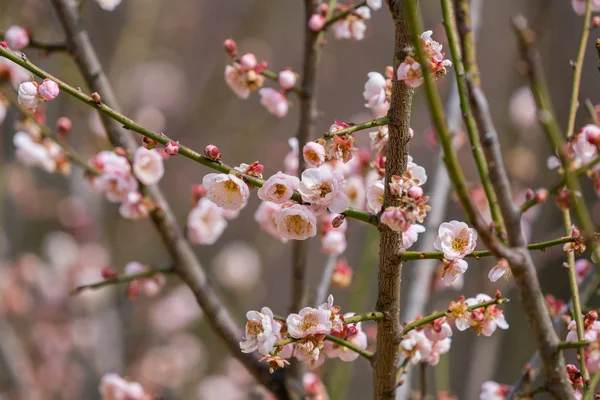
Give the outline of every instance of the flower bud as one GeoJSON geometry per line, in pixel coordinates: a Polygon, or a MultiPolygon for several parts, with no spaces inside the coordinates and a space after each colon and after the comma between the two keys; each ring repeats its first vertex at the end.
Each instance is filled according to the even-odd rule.
{"type": "Polygon", "coordinates": [[[44,79],[44,81],[39,85],[38,89],[38,93],[41,98],[45,101],[50,101],[57,97],[59,93],[59,88],[57,84],[53,81],[49,79],[44,79]]]}
{"type": "Polygon", "coordinates": [[[95,92],[93,92],[91,96],[92,100],[96,103],[100,103],[102,100],[102,99],[99,93],[95,92]]]}
{"type": "Polygon", "coordinates": [[[118,275],[116,270],[114,268],[110,267],[106,266],[108,267],[103,267],[101,271],[101,275],[104,279],[109,280],[117,278],[118,275]]]}
{"type": "Polygon", "coordinates": [[[66,117],[62,117],[57,120],[57,121],[56,125],[58,133],[61,136],[65,136],[69,134],[72,129],[72,123],[70,119],[66,117]]]}
{"type": "Polygon", "coordinates": [[[219,161],[221,158],[221,154],[217,146],[212,144],[209,144],[209,145],[205,147],[204,154],[206,157],[214,161],[219,161]]]}
{"type": "Polygon", "coordinates": [[[596,27],[600,26],[600,16],[594,16],[592,19],[592,24],[591,22],[592,28],[596,28],[596,27]]]}
{"type": "Polygon", "coordinates": [[[545,189],[540,189],[535,192],[535,199],[536,203],[542,203],[546,201],[548,197],[548,191],[545,189]]]}
{"type": "Polygon", "coordinates": [[[158,144],[158,142],[150,138],[144,136],[142,141],[143,147],[144,147],[149,150],[155,149],[158,144]]]}
{"type": "Polygon", "coordinates": [[[412,186],[408,191],[408,196],[413,199],[420,199],[423,195],[423,189],[419,186],[412,186]]]}
{"type": "Polygon", "coordinates": [[[296,83],[296,76],[291,70],[287,69],[282,71],[281,71],[278,76],[278,81],[282,88],[288,90],[293,88],[296,83]]]}
{"type": "Polygon", "coordinates": [[[237,55],[237,45],[235,41],[233,39],[229,38],[224,41],[223,46],[227,54],[232,57],[236,57],[237,55]]]}
{"type": "Polygon", "coordinates": [[[38,91],[38,85],[34,82],[28,81],[20,84],[18,91],[18,103],[28,110],[34,111],[38,105],[39,99],[37,89],[38,91]]]}
{"type": "Polygon", "coordinates": [[[21,50],[25,48],[29,45],[29,35],[26,29],[22,27],[17,25],[13,25],[5,32],[4,38],[8,47],[14,50],[21,50]]]}
{"type": "Polygon", "coordinates": [[[0,43],[0,47],[5,48],[5,49],[9,47],[8,46],[6,42],[7,41],[1,41],[0,43]]]}
{"type": "Polygon", "coordinates": [[[325,15],[329,12],[329,5],[326,3],[321,3],[320,7],[319,5],[319,10],[320,14],[325,15]]]}
{"type": "Polygon", "coordinates": [[[262,177],[262,173],[264,170],[264,165],[260,164],[257,160],[250,165],[246,168],[245,174],[253,176],[262,177]]]}
{"type": "Polygon", "coordinates": [[[208,191],[204,185],[200,184],[196,184],[192,185],[192,197],[193,207],[194,205],[195,207],[199,200],[207,195],[208,191]]]}
{"type": "Polygon", "coordinates": [[[313,14],[310,19],[308,24],[309,24],[310,29],[316,32],[320,31],[324,26],[325,24],[325,18],[323,15],[317,14],[313,14]]]}
{"type": "Polygon", "coordinates": [[[165,150],[167,154],[172,156],[178,153],[179,149],[179,141],[170,141],[172,142],[168,142],[165,146],[165,150]]]}
{"type": "Polygon", "coordinates": [[[525,199],[528,201],[534,198],[535,194],[533,190],[529,188],[525,192],[525,199]]]}
{"type": "Polygon", "coordinates": [[[240,63],[244,69],[249,70],[253,69],[257,66],[257,61],[256,56],[252,53],[246,53],[240,58],[240,63]]]}
{"type": "Polygon", "coordinates": [[[343,224],[346,217],[344,214],[339,214],[339,215],[335,217],[332,221],[332,225],[334,228],[338,228],[343,224]]]}

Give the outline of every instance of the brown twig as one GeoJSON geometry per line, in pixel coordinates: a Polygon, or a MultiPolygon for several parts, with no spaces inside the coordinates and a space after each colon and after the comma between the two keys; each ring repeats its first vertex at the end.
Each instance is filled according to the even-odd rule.
{"type": "MultiPolygon", "coordinates": [[[[207,277],[205,272],[190,245],[183,235],[172,212],[161,191],[157,186],[147,186],[146,190],[158,207],[151,213],[151,217],[161,236],[174,262],[174,270],[191,289],[213,328],[225,342],[232,353],[254,376],[262,384],[274,393],[278,398],[289,399],[290,395],[280,374],[270,374],[267,364],[261,364],[255,355],[242,353],[239,349],[239,343],[242,333],[213,288],[207,277]]],[[[102,69],[100,62],[83,24],[77,3],[72,0],[51,0],[65,32],[74,58],[86,82],[92,91],[101,93],[104,102],[119,110],[116,97],[108,80],[102,69]]],[[[107,116],[102,115],[102,120],[112,144],[132,151],[137,147],[133,136],[115,121],[107,116]]]]}

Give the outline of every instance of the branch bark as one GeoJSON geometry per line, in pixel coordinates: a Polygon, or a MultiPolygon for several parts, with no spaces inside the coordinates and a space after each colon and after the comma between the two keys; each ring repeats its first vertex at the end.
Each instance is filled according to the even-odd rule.
{"type": "MultiPolygon", "coordinates": [[[[268,365],[259,363],[256,355],[242,353],[239,348],[239,343],[242,333],[210,283],[200,263],[178,225],[176,219],[158,186],[146,186],[147,192],[158,206],[151,216],[174,262],[174,270],[191,289],[212,326],[225,342],[232,353],[249,371],[261,383],[281,399],[289,399],[290,395],[284,383],[282,374],[270,374],[268,365]]],[[[81,19],[77,2],[73,0],[51,0],[61,24],[66,34],[68,43],[78,67],[90,89],[101,94],[103,101],[116,110],[119,110],[118,102],[110,84],[103,71],[97,55],[81,19]]],[[[119,123],[101,113],[103,123],[113,146],[120,146],[128,150],[134,150],[137,146],[132,134],[121,127],[119,123]]]]}
{"type": "MultiPolygon", "coordinates": [[[[393,231],[384,224],[379,224],[380,248],[377,303],[375,308],[384,314],[384,318],[378,321],[377,332],[377,352],[373,363],[374,371],[374,399],[394,399],[396,386],[396,366],[402,333],[400,321],[400,293],[402,264],[400,259],[404,251],[402,240],[402,233],[393,231]]],[[[409,134],[413,89],[402,82],[394,79],[392,89],[391,104],[388,114],[389,120],[389,140],[387,153],[385,177],[385,190],[383,208],[399,205],[399,199],[390,192],[389,183],[392,176],[404,174],[407,166],[409,134]]],[[[411,42],[407,23],[404,17],[402,2],[390,2],[389,7],[395,23],[394,66],[395,71],[405,58],[411,42]]]]}

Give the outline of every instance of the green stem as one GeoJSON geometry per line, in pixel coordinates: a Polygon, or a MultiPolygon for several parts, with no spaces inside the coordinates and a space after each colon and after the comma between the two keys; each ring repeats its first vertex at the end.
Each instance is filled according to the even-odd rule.
{"type": "Polygon", "coordinates": [[[406,369],[409,363],[411,358],[407,356],[403,361],[398,370],[396,374],[396,378],[397,386],[401,386],[404,382],[402,380],[402,376],[406,369]]]}
{"type": "Polygon", "coordinates": [[[586,99],[585,102],[586,111],[588,112],[588,116],[589,116],[593,123],[593,124],[598,125],[599,123],[597,114],[596,109],[594,105],[591,101],[590,99],[586,99]]]}
{"type": "MultiPolygon", "coordinates": [[[[7,58],[43,79],[50,79],[57,83],[60,90],[106,115],[112,119],[122,124],[124,128],[138,133],[155,141],[164,145],[174,140],[163,134],[151,131],[143,127],[127,117],[104,104],[95,102],[90,96],[58,79],[30,62],[26,58],[22,58],[8,50],[0,47],[0,56],[7,58]]],[[[197,152],[185,146],[180,144],[179,150],[179,154],[217,171],[224,173],[230,173],[234,170],[225,164],[208,159],[197,152]]],[[[348,208],[344,214],[352,218],[358,219],[373,225],[377,225],[377,218],[372,214],[356,209],[348,208]]],[[[258,187],[262,187],[264,180],[247,175],[243,175],[244,179],[248,181],[251,185],[258,187]]],[[[295,193],[292,199],[298,202],[302,202],[299,194],[295,193]]]]}
{"type": "Polygon", "coordinates": [[[173,272],[173,267],[164,267],[160,268],[152,269],[134,274],[128,274],[120,275],[116,277],[111,279],[107,279],[96,283],[79,286],[73,289],[71,292],[72,295],[76,295],[86,290],[94,290],[99,289],[103,287],[117,284],[126,283],[139,279],[146,279],[158,274],[168,274],[173,272]]]}
{"type": "Polygon", "coordinates": [[[571,95],[566,135],[569,137],[573,135],[573,133],[576,115],[579,103],[578,99],[583,65],[585,56],[585,52],[587,45],[590,32],[591,4],[591,0],[586,0],[585,10],[583,20],[583,27],[579,47],[577,58],[575,64],[573,78],[573,85],[571,95]]]}
{"type": "Polygon", "coordinates": [[[590,400],[593,398],[596,386],[597,386],[600,381],[600,373],[595,373],[593,376],[589,386],[585,389],[583,395],[582,400],[590,400]]]}
{"type": "MultiPolygon", "coordinates": [[[[404,335],[414,329],[432,322],[440,318],[445,317],[450,313],[447,309],[446,311],[438,312],[425,317],[414,321],[408,324],[404,327],[403,334],[404,335]]],[[[509,301],[508,299],[504,298],[495,298],[495,299],[488,301],[476,304],[468,307],[468,311],[472,311],[479,308],[483,308],[487,307],[491,305],[499,305],[509,301]]]]}
{"type": "MultiPolygon", "coordinates": [[[[585,341],[581,340],[583,341],[569,342],[560,342],[558,346],[558,349],[562,350],[571,349],[581,349],[590,345],[590,342],[585,341]]],[[[582,361],[582,365],[584,364],[582,361]]]]}
{"type": "Polygon", "coordinates": [[[455,19],[453,14],[451,0],[442,0],[441,3],[445,29],[447,34],[450,51],[454,64],[454,68],[459,96],[460,106],[465,124],[471,144],[471,148],[483,188],[487,198],[492,219],[495,223],[500,238],[505,232],[504,222],[495,192],[490,179],[486,159],[482,148],[477,125],[470,103],[465,73],[474,78],[478,76],[477,67],[475,60],[474,43],[467,39],[472,37],[471,31],[462,38],[463,54],[461,54],[455,19]]]}
{"type": "Polygon", "coordinates": [[[365,321],[378,320],[383,318],[384,316],[382,312],[373,311],[373,312],[355,315],[344,319],[344,324],[350,324],[365,321]]]}
{"type": "Polygon", "coordinates": [[[326,133],[321,137],[326,140],[333,138],[335,136],[339,136],[353,133],[357,131],[368,129],[375,127],[387,125],[389,122],[389,117],[386,116],[378,118],[362,123],[353,125],[347,128],[331,133],[326,133]]]}
{"type": "MultiPolygon", "coordinates": [[[[528,249],[533,250],[539,250],[543,251],[549,247],[555,246],[572,242],[576,242],[579,238],[571,237],[563,237],[561,238],[555,239],[543,242],[534,243],[527,246],[528,249]]],[[[402,256],[402,261],[410,260],[433,259],[443,259],[444,255],[443,252],[421,252],[407,251],[402,256]]],[[[490,251],[487,250],[483,251],[475,251],[465,256],[467,257],[476,258],[492,256],[495,254],[490,251]]]]}
{"type": "Polygon", "coordinates": [[[325,339],[347,348],[357,353],[368,360],[371,360],[374,354],[366,350],[363,350],[359,348],[353,344],[347,341],[337,337],[331,335],[327,335],[326,334],[325,339]]]}

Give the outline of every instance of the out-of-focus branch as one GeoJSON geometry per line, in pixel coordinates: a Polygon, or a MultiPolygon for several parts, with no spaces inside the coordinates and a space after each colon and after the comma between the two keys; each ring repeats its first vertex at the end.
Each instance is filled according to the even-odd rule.
{"type": "MultiPolygon", "coordinates": [[[[404,251],[402,237],[402,233],[393,231],[386,224],[380,224],[379,266],[376,309],[384,314],[384,318],[378,321],[376,356],[373,363],[374,371],[374,400],[394,399],[397,384],[395,373],[402,330],[400,322],[400,297],[402,264],[401,257],[404,251]]],[[[385,169],[385,187],[383,209],[399,205],[399,198],[391,192],[389,183],[394,175],[402,176],[407,167],[411,107],[414,90],[399,80],[393,80],[390,108],[388,112],[389,122],[389,139],[385,169]]],[[[395,71],[405,58],[411,39],[402,2],[388,1],[389,7],[393,17],[395,28],[394,56],[393,65],[395,71]]]]}
{"type": "MultiPolygon", "coordinates": [[[[507,249],[489,231],[468,195],[464,182],[464,176],[451,143],[445,120],[440,98],[428,68],[424,68],[424,84],[431,112],[444,153],[449,172],[459,197],[471,222],[475,227],[487,247],[499,256],[506,258],[511,266],[519,291],[520,297],[537,345],[542,356],[544,369],[550,383],[550,388],[556,397],[563,398],[568,398],[570,389],[566,377],[564,359],[557,351],[558,338],[552,327],[530,255],[524,246],[524,241],[521,231],[515,228],[511,231],[508,226],[514,223],[505,220],[514,218],[514,212],[504,214],[504,210],[508,211],[512,208],[517,211],[510,198],[510,204],[502,204],[503,199],[499,197],[500,205],[507,227],[509,243],[519,247],[507,249]]],[[[411,31],[417,56],[417,61],[422,65],[428,65],[424,50],[421,41],[416,39],[422,30],[421,23],[418,14],[416,1],[407,0],[407,5],[411,31]]],[[[492,180],[498,196],[497,186],[503,182],[492,180]]],[[[500,178],[503,170],[498,170],[500,178]]]]}
{"type": "Polygon", "coordinates": [[[71,295],[76,295],[84,291],[89,290],[94,290],[109,286],[125,283],[128,283],[140,279],[146,279],[158,274],[166,274],[173,273],[173,267],[165,267],[152,269],[133,274],[127,274],[119,275],[113,278],[103,280],[95,283],[78,286],[71,291],[71,295]]]}
{"type": "MultiPolygon", "coordinates": [[[[70,50],[67,43],[64,42],[48,43],[36,40],[32,37],[29,38],[29,43],[27,47],[35,49],[41,50],[45,53],[62,52],[69,52],[70,50]]],[[[3,38],[5,37],[5,32],[0,32],[0,37],[3,38]]]]}
{"type": "Polygon", "coordinates": [[[331,16],[327,20],[322,29],[324,31],[336,22],[344,18],[355,11],[357,9],[367,4],[366,1],[360,1],[350,6],[345,10],[338,13],[334,15],[332,14],[334,10],[330,6],[330,12],[331,16]]]}
{"type": "MultiPolygon", "coordinates": [[[[275,394],[278,398],[289,399],[290,395],[280,374],[270,374],[267,364],[260,364],[256,355],[242,353],[239,349],[239,343],[242,333],[214,290],[190,245],[184,237],[171,210],[158,186],[148,186],[147,191],[158,207],[151,212],[151,216],[174,262],[174,270],[191,289],[211,324],[228,346],[233,355],[252,373],[257,380],[275,394]]],[[[101,93],[105,101],[118,110],[118,104],[111,86],[102,69],[101,65],[81,19],[78,4],[72,0],[51,0],[65,32],[76,62],[87,84],[93,91],[101,93]]],[[[112,119],[105,115],[103,121],[112,144],[132,151],[137,147],[133,136],[112,119]]]]}
{"type": "Polygon", "coordinates": [[[328,257],[315,293],[315,302],[314,300],[315,307],[317,307],[325,302],[327,297],[327,293],[329,289],[331,280],[338,258],[336,255],[329,255],[328,257]]]}

